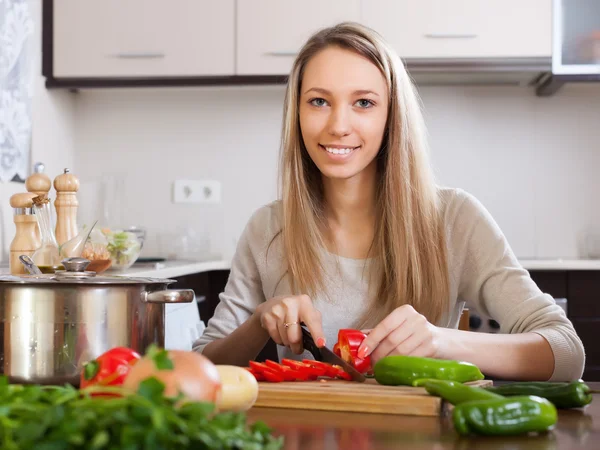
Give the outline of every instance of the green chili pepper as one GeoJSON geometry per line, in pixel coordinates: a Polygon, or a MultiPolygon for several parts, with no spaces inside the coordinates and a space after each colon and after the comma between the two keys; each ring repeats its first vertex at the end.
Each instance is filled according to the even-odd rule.
{"type": "Polygon", "coordinates": [[[470,401],[485,400],[496,400],[504,398],[504,397],[483,388],[473,386],[469,386],[455,381],[430,379],[421,379],[413,382],[413,386],[423,386],[429,394],[442,398],[451,404],[456,405],[470,401]]]}
{"type": "Polygon", "coordinates": [[[475,381],[485,379],[478,367],[470,363],[459,361],[399,355],[385,356],[377,362],[373,368],[376,381],[381,384],[386,385],[412,385],[413,381],[426,378],[431,379],[438,379],[462,382],[475,381]]]}
{"type": "Polygon", "coordinates": [[[541,432],[546,431],[556,424],[558,415],[555,406],[547,400],[536,396],[516,396],[493,400],[482,400],[462,403],[454,407],[453,414],[453,423],[458,433],[462,435],[474,434],[489,435],[515,435],[533,432],[541,432]]]}
{"type": "Polygon", "coordinates": [[[582,407],[592,402],[593,396],[589,387],[581,380],[568,383],[521,382],[497,386],[485,388],[489,391],[504,396],[527,395],[532,395],[544,398],[550,401],[558,408],[565,409],[582,407]]]}

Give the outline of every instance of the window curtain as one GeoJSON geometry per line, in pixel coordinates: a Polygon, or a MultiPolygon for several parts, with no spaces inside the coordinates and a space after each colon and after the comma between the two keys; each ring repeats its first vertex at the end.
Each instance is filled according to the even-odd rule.
{"type": "Polygon", "coordinates": [[[27,175],[27,167],[29,166],[32,122],[31,117],[31,102],[33,91],[33,72],[32,68],[34,60],[33,47],[34,22],[31,13],[31,2],[36,0],[0,0],[0,181],[24,181],[27,175]]]}

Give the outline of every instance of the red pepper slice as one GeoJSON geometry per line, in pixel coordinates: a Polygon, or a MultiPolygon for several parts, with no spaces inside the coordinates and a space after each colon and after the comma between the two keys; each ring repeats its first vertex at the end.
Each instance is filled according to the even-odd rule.
{"type": "Polygon", "coordinates": [[[277,362],[267,359],[264,364],[279,373],[283,376],[285,381],[304,381],[308,380],[308,374],[301,371],[301,370],[277,363],[277,362]]]}
{"type": "Polygon", "coordinates": [[[316,380],[318,376],[323,376],[324,374],[323,370],[309,365],[302,362],[290,359],[284,358],[280,361],[284,365],[292,368],[299,371],[306,380],[316,380]]]}
{"type": "Polygon", "coordinates": [[[345,361],[352,365],[358,372],[365,373],[371,370],[371,360],[370,355],[363,359],[359,358],[357,354],[358,353],[358,349],[367,335],[359,330],[349,329],[341,329],[338,333],[338,342],[340,353],[340,357],[345,361]]]}
{"type": "Polygon", "coordinates": [[[313,360],[304,359],[302,362],[309,365],[314,368],[320,371],[323,375],[328,377],[333,378],[337,377],[339,370],[333,365],[324,362],[313,360]]]}
{"type": "Polygon", "coordinates": [[[254,370],[260,373],[260,375],[264,377],[266,381],[273,382],[284,382],[284,376],[269,367],[266,364],[254,361],[249,361],[249,366],[254,370]]]}
{"type": "Polygon", "coordinates": [[[97,358],[85,364],[80,376],[80,388],[84,389],[89,386],[118,386],[122,385],[131,368],[141,357],[138,353],[131,349],[123,347],[115,347],[102,354],[97,358]]]}
{"type": "Polygon", "coordinates": [[[264,381],[266,380],[264,376],[263,376],[258,372],[249,367],[244,367],[244,369],[248,370],[255,378],[258,381],[264,381]]]}

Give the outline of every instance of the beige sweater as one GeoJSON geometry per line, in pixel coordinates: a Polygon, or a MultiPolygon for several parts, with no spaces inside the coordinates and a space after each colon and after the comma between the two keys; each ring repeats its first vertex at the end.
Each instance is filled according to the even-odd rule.
{"type": "MultiPolygon", "coordinates": [[[[550,295],[542,293],[516,258],[503,234],[486,209],[471,195],[459,189],[440,188],[443,203],[450,277],[450,308],[442,323],[446,327],[457,328],[465,301],[482,313],[495,319],[501,326],[501,333],[537,332],[550,343],[555,359],[555,367],[551,380],[572,380],[582,376],[585,358],[584,348],[569,319],[550,295]]],[[[249,318],[259,304],[272,297],[291,293],[286,277],[278,284],[286,268],[280,239],[275,239],[267,254],[267,248],[273,237],[281,229],[280,202],[274,202],[254,212],[241,237],[232,264],[230,276],[219,303],[202,336],[194,345],[194,349],[201,352],[206,344],[229,334],[249,318]]],[[[367,284],[362,276],[368,260],[348,259],[323,251],[323,259],[325,268],[326,292],[312,300],[322,315],[327,344],[330,348],[337,339],[337,331],[342,328],[352,328],[366,306],[367,284]]],[[[278,356],[298,359],[308,355],[295,355],[287,348],[278,346],[278,356]]]]}

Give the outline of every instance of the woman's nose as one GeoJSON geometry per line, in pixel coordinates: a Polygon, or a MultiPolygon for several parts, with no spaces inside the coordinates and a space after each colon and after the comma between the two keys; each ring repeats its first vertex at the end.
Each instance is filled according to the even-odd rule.
{"type": "Polygon", "coordinates": [[[328,130],[331,135],[338,136],[344,136],[350,134],[352,128],[349,113],[345,108],[338,107],[331,110],[331,114],[329,119],[328,130]]]}

